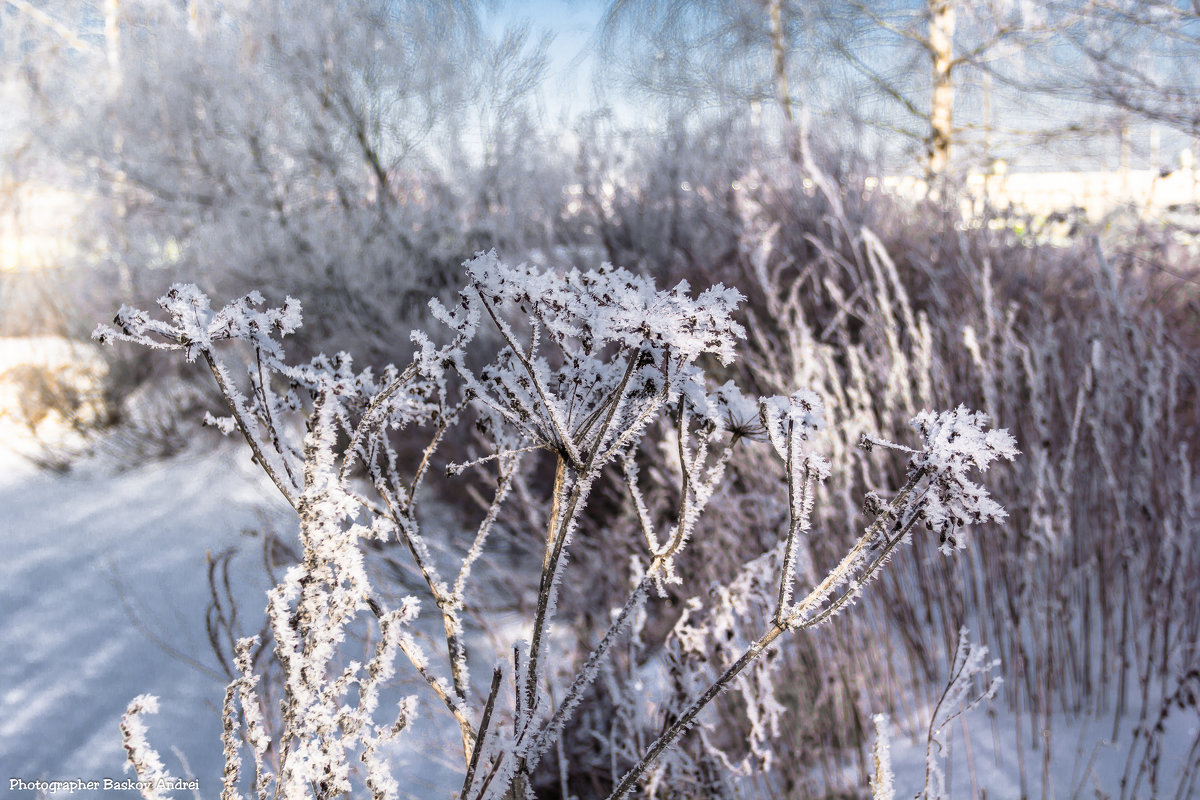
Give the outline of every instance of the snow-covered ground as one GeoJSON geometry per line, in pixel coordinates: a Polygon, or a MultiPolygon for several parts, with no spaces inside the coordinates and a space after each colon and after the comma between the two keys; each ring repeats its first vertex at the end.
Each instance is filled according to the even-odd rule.
{"type": "MultiPolygon", "coordinates": [[[[204,554],[239,544],[245,552],[241,577],[260,598],[265,583],[256,567],[258,542],[242,532],[261,525],[260,514],[271,509],[271,495],[243,451],[224,444],[216,452],[194,453],[122,473],[97,464],[63,476],[39,471],[9,448],[0,448],[0,651],[0,786],[7,793],[12,780],[122,779],[124,758],[118,725],[127,702],[144,691],[161,697],[161,714],[148,718],[151,742],[161,749],[174,775],[184,772],[169,748],[177,746],[200,778],[204,797],[219,795],[220,756],[219,725],[215,708],[221,701],[224,682],[186,662],[181,655],[211,669],[217,666],[204,634],[204,611],[208,598],[204,554]],[[153,637],[178,650],[170,655],[153,637]]],[[[8,426],[3,440],[13,444],[16,432],[8,426]]]]}
{"type": "MultiPolygon", "coordinates": [[[[1031,728],[1028,713],[1021,718],[997,705],[996,709],[977,708],[952,723],[943,738],[947,746],[941,764],[947,778],[948,796],[954,800],[1007,800],[1025,797],[1046,800],[1114,800],[1121,797],[1121,781],[1128,768],[1128,787],[1139,786],[1129,797],[1194,798],[1193,794],[1177,793],[1178,776],[1188,751],[1198,732],[1196,719],[1181,713],[1168,719],[1164,730],[1158,794],[1150,794],[1146,775],[1138,779],[1140,751],[1131,766],[1128,762],[1136,715],[1125,717],[1114,740],[1112,712],[1094,718],[1070,719],[1063,715],[1051,716],[1049,731],[1037,724],[1031,728]],[[1016,745],[1016,731],[1020,729],[1024,744],[1020,753],[1016,745]],[[1051,745],[1048,759],[1043,743],[1051,745]]],[[[923,786],[926,758],[925,720],[921,726],[910,726],[908,736],[893,726],[891,733],[891,755],[895,774],[896,800],[919,796],[923,786]]]]}

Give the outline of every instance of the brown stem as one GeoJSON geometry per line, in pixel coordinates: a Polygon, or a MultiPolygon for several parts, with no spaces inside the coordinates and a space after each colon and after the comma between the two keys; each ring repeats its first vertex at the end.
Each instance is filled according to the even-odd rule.
{"type": "Polygon", "coordinates": [[[499,667],[495,667],[493,673],[491,685],[474,740],[474,746],[471,751],[463,786],[459,797],[465,798],[473,781],[490,723],[490,721],[500,686],[502,671],[499,667]]]}
{"type": "Polygon", "coordinates": [[[298,501],[295,495],[295,486],[283,480],[268,460],[260,444],[252,433],[248,421],[244,417],[244,409],[241,403],[236,400],[238,396],[235,389],[225,380],[223,368],[219,364],[211,350],[201,351],[232,413],[235,423],[250,447],[256,460],[292,507],[298,509],[298,501]]]}

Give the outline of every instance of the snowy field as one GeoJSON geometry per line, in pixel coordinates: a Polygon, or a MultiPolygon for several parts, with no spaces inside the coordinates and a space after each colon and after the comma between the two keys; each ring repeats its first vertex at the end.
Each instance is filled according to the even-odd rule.
{"type": "MultiPolygon", "coordinates": [[[[269,495],[243,453],[230,447],[121,473],[97,464],[64,476],[39,472],[9,446],[0,451],[0,536],[4,549],[0,572],[0,758],[5,792],[13,778],[51,780],[125,778],[119,721],[127,703],[143,691],[160,696],[162,713],[149,719],[152,739],[166,750],[172,743],[184,754],[209,798],[219,795],[220,749],[217,711],[225,683],[210,671],[217,668],[204,634],[204,612],[208,599],[204,555],[236,544],[253,557],[258,543],[242,533],[259,525],[269,495]],[[155,639],[178,651],[169,654],[155,639]]],[[[239,577],[262,591],[263,581],[252,568],[239,577]]],[[[178,763],[170,765],[174,775],[184,774],[178,763]]],[[[10,427],[4,440],[12,444],[14,432],[10,427]]]]}

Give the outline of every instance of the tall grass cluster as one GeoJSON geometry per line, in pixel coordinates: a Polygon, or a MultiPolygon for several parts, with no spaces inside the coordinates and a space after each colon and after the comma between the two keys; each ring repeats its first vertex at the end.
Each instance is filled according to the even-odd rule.
{"type": "Polygon", "coordinates": [[[1198,738],[1169,776],[1160,772],[1161,715],[1196,716],[1190,689],[1196,669],[1200,574],[1193,544],[1197,533],[1196,450],[1200,424],[1195,250],[1150,225],[1119,238],[1083,237],[1065,249],[1042,248],[986,226],[970,230],[928,208],[891,217],[859,216],[827,196],[825,241],[796,236],[787,219],[804,193],[767,191],[754,216],[769,221],[747,261],[763,292],[753,371],[769,386],[785,375],[798,375],[829,399],[833,474],[851,479],[830,486],[828,541],[843,541],[855,494],[886,482],[888,470],[851,446],[861,431],[899,432],[906,409],[938,406],[951,396],[980,408],[1015,435],[1025,455],[1002,479],[1010,517],[1001,533],[977,538],[962,560],[912,559],[887,574],[866,615],[829,634],[828,654],[814,662],[832,664],[837,653],[859,653],[863,664],[843,691],[856,719],[867,720],[869,710],[922,697],[948,658],[959,626],[965,624],[1005,663],[1003,700],[1022,722],[1007,746],[1018,750],[1023,793],[1049,795],[1053,745],[1061,756],[1072,744],[1053,741],[1055,719],[1103,718],[1128,761],[1120,786],[1103,787],[1114,796],[1187,796],[1197,777],[1198,738]],[[924,635],[932,630],[943,648],[930,648],[924,635]],[[896,674],[908,676],[908,688],[891,684],[896,674]],[[1182,270],[1178,275],[1161,272],[1164,262],[1182,270]]]}
{"type": "MultiPolygon", "coordinates": [[[[806,385],[825,399],[831,477],[822,490],[808,543],[813,563],[824,563],[849,543],[873,509],[861,499],[900,477],[886,454],[857,447],[864,435],[901,441],[913,412],[965,402],[1012,432],[1026,456],[997,480],[1011,516],[1002,529],[975,538],[960,560],[937,558],[936,542],[888,571],[860,614],[783,649],[782,703],[802,721],[781,730],[765,784],[816,797],[867,783],[872,715],[882,709],[911,720],[936,700],[963,624],[1002,661],[1005,682],[995,707],[1015,713],[1016,729],[976,732],[979,741],[1018,755],[1020,785],[1028,796],[1050,796],[1055,766],[1067,758],[1083,777],[1073,790],[1086,788],[1095,753],[1080,753],[1055,730],[1072,721],[1103,725],[1125,763],[1121,785],[1100,787],[1112,797],[1189,796],[1200,772],[1200,738],[1189,743],[1182,764],[1162,763],[1163,719],[1194,719],[1200,573],[1196,558],[1200,348],[1200,303],[1195,240],[1151,220],[1084,231],[1065,245],[1042,244],[1006,209],[969,222],[936,202],[913,206],[863,190],[858,165],[809,150],[800,166],[780,160],[771,168],[687,169],[670,153],[638,183],[591,209],[591,222],[604,257],[628,258],[631,251],[658,274],[732,280],[747,293],[748,354],[728,375],[763,394],[806,385]],[[621,237],[643,228],[659,234],[630,246],[621,237]]],[[[700,540],[680,570],[713,577],[742,555],[767,546],[754,532],[777,530],[787,509],[771,499],[780,471],[746,452],[728,466],[737,494],[714,497],[707,520],[713,534],[700,540]]],[[[603,772],[607,749],[595,742],[578,742],[603,772]]],[[[603,522],[618,529],[633,512],[626,508],[603,522]]],[[[583,609],[595,601],[591,584],[576,600],[583,609]]],[[[609,712],[603,694],[596,696],[597,721],[609,712]]],[[[732,716],[746,704],[730,698],[725,707],[732,716]]]]}

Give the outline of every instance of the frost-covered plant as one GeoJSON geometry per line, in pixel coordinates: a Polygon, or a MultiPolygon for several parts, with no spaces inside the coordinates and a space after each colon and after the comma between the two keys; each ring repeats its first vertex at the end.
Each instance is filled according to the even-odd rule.
{"type": "Polygon", "coordinates": [[[880,713],[873,716],[876,738],[872,751],[874,767],[871,784],[872,796],[873,800],[895,800],[894,776],[891,765],[890,744],[890,734],[888,728],[888,715],[880,713]]]}
{"type": "MultiPolygon", "coordinates": [[[[945,746],[943,735],[952,722],[980,704],[993,698],[1004,679],[991,673],[1000,667],[999,659],[987,660],[988,647],[969,641],[967,627],[960,630],[951,668],[951,675],[932,713],[926,735],[925,772],[923,791],[914,796],[926,800],[944,800],[948,797],[945,774],[941,768],[945,746]],[[986,685],[979,689],[979,681],[985,681],[986,685]]],[[[873,716],[876,737],[873,749],[874,767],[871,786],[873,800],[894,800],[895,794],[894,777],[891,766],[889,720],[887,715],[880,713],[873,716]]]]}
{"type": "Polygon", "coordinates": [[[950,723],[980,704],[993,698],[1003,679],[991,673],[1001,665],[998,659],[988,660],[988,648],[970,641],[966,627],[960,629],[957,646],[954,653],[950,678],[933,711],[926,738],[926,766],[924,792],[925,800],[944,800],[948,797],[945,776],[942,770],[941,760],[945,747],[942,737],[950,723]],[[987,681],[981,692],[977,687],[977,680],[987,681]]]}
{"type": "MultiPolygon", "coordinates": [[[[1118,730],[1132,714],[1141,728],[1189,668],[1198,638],[1196,550],[1182,545],[1181,532],[1197,529],[1197,399],[1195,317],[1178,310],[1196,299],[1191,256],[1150,227],[1132,238],[1104,236],[1102,247],[1081,237],[1068,247],[1032,247],[1006,233],[955,232],[958,216],[871,201],[875,206],[824,216],[835,229],[826,232],[799,191],[787,193],[787,174],[763,179],[742,181],[743,247],[750,339],[734,376],[769,394],[805,384],[824,397],[829,428],[823,448],[832,468],[813,527],[830,535],[812,538],[817,550],[846,546],[869,517],[855,515],[864,494],[904,479],[887,453],[855,448],[863,433],[908,443],[909,423],[921,408],[951,408],[962,402],[1014,433],[1028,455],[988,483],[1010,514],[1003,536],[977,537],[958,559],[907,559],[888,571],[863,611],[823,636],[804,639],[814,654],[797,664],[790,681],[819,687],[833,673],[843,680],[848,728],[862,730],[871,710],[936,689],[936,663],[953,652],[959,626],[967,622],[1022,680],[1007,680],[1002,700],[1021,722],[1000,730],[1023,772],[1040,760],[1044,791],[1054,782],[1051,764],[1065,754],[1050,746],[1031,759],[1027,737],[1016,735],[1027,713],[1050,731],[1060,718],[1111,713],[1112,736],[1122,749],[1141,745],[1118,730]],[[824,668],[843,663],[846,654],[866,653],[851,670],[824,668]],[[886,671],[906,685],[898,690],[879,679],[886,671]]],[[[823,749],[799,742],[778,772],[781,784],[820,771],[836,786],[853,758],[842,739],[826,734],[823,749]]],[[[729,468],[753,494],[773,489],[771,476],[734,459],[729,468]]],[[[949,549],[964,539],[948,527],[934,539],[949,549]]],[[[843,191],[838,199],[856,205],[860,194],[843,191]]]]}
{"type": "Polygon", "coordinates": [[[613,646],[625,637],[635,640],[645,622],[647,597],[685,583],[677,564],[721,482],[735,446],[768,441],[787,473],[787,524],[772,547],[712,591],[710,608],[695,599],[674,627],[665,652],[680,685],[660,709],[669,719],[653,739],[622,750],[610,797],[622,797],[649,780],[648,790],[687,771],[664,756],[724,689],[739,687],[754,720],[751,750],[766,759],[782,708],[768,698],[754,701],[767,669],[763,655],[783,633],[818,626],[849,605],[922,521],[955,547],[958,528],[1005,514],[967,474],[1017,452],[1005,431],[984,431],[984,416],[966,411],[926,412],[912,420],[922,440],[919,450],[870,439],[909,453],[907,479],[891,498],[869,497],[872,522],[834,568],[796,599],[797,567],[814,576],[806,554],[818,486],[830,473],[815,445],[825,423],[823,401],[809,390],[755,400],[730,383],[717,387],[704,367],[731,362],[744,329],[733,317],[742,295],[719,284],[693,297],[686,282],[665,291],[623,268],[558,272],[506,266],[492,253],[465,263],[467,282],[456,305],[430,304],[452,335],[444,346],[414,331],[415,356],[405,369],[355,372],[346,353],[298,365],[286,362],[280,340],[301,324],[297,302],[269,310],[255,293],[217,310],[195,286],[174,286],[160,301],[166,320],[126,307],[95,336],[177,351],[208,365],[232,414],[207,420],[227,433],[238,431],[299,518],[302,558],[268,594],[268,617],[283,681],[279,708],[267,708],[253,666],[254,638],[240,641],[224,706],[226,763],[224,797],[237,797],[246,782],[259,797],[334,797],[361,785],[375,798],[397,796],[387,748],[416,712],[413,697],[386,713],[380,709],[396,660],[402,655],[460,729],[464,798],[529,797],[534,773],[602,674],[611,675],[613,646]],[[465,617],[472,572],[530,451],[549,451],[555,466],[533,607],[523,638],[512,645],[511,665],[496,664],[484,699],[475,694],[465,617]],[[607,472],[624,480],[644,542],[632,570],[632,589],[607,630],[562,687],[549,668],[561,584],[597,480],[607,472]],[[444,559],[428,545],[417,509],[436,451],[450,428],[472,420],[491,451],[481,459],[447,466],[448,477],[495,465],[494,494],[452,581],[443,577],[444,559]],[[420,601],[410,596],[390,611],[369,578],[369,543],[394,540],[406,548],[445,631],[445,658],[435,665],[410,632],[420,601]],[[640,490],[639,464],[661,450],[665,430],[677,458],[676,508],[663,524],[640,490]],[[363,632],[367,615],[379,626],[372,657],[363,665],[346,648],[347,635],[363,632]],[[417,427],[431,431],[429,443],[417,459],[404,459],[392,433],[417,427]],[[228,369],[218,348],[230,341],[249,367],[241,381],[228,369]],[[491,357],[480,359],[485,323],[501,342],[491,357]],[[253,775],[241,775],[245,749],[253,759],[253,775]],[[500,695],[505,672],[512,682],[512,694],[500,695]]]}
{"type": "Polygon", "coordinates": [[[121,729],[124,748],[127,754],[126,770],[131,770],[136,774],[142,795],[149,800],[157,800],[164,795],[160,788],[165,783],[170,783],[172,779],[157,753],[146,740],[146,727],[142,719],[142,715],[158,713],[158,701],[156,697],[148,695],[139,695],[130,701],[122,718],[121,729]]]}
{"type": "Polygon", "coordinates": [[[947,554],[966,545],[961,533],[968,524],[977,524],[988,519],[1003,520],[1008,514],[978,485],[967,477],[973,469],[984,470],[997,458],[1013,459],[1017,453],[1014,439],[1004,430],[982,430],[987,416],[981,412],[972,412],[960,405],[956,410],[942,413],[920,412],[911,423],[921,438],[923,447],[919,451],[864,435],[863,442],[868,448],[876,444],[910,453],[909,478],[915,475],[930,478],[916,515],[927,529],[938,534],[942,552],[947,554]]]}

